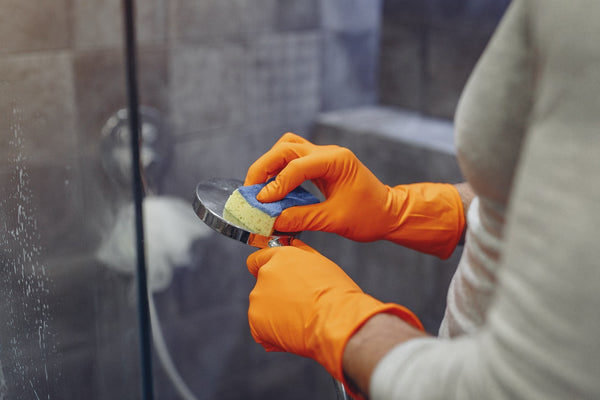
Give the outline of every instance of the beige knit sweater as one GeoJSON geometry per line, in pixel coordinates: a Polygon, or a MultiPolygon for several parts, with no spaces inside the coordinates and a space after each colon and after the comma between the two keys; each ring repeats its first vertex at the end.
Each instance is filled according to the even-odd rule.
{"type": "Polygon", "coordinates": [[[449,290],[446,314],[440,330],[440,338],[413,340],[396,347],[380,362],[372,375],[371,399],[600,399],[600,0],[514,0],[468,82],[460,102],[455,119],[457,147],[462,170],[478,196],[468,212],[468,234],[464,253],[449,290]]]}

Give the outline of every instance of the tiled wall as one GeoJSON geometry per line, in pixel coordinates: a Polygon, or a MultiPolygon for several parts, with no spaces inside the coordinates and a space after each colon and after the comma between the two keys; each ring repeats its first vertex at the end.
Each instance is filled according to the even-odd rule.
{"type": "Polygon", "coordinates": [[[380,103],[415,110],[427,115],[452,119],[462,89],[469,75],[510,1],[511,0],[384,0],[380,55],[379,84],[380,103]]]}
{"type": "MultiPolygon", "coordinates": [[[[161,189],[163,193],[189,198],[197,182],[211,177],[230,177],[242,179],[249,165],[287,131],[308,135],[319,111],[373,103],[376,99],[377,48],[380,18],[379,2],[354,1],[349,8],[347,0],[307,1],[299,2],[280,0],[242,1],[204,1],[180,0],[171,5],[167,44],[168,82],[167,91],[169,120],[175,142],[173,162],[161,189]]],[[[246,270],[245,259],[252,249],[222,237],[212,235],[196,244],[195,261],[191,268],[178,269],[169,288],[154,295],[167,339],[173,350],[172,354],[185,380],[201,399],[331,398],[335,396],[331,379],[323,369],[312,361],[285,354],[266,353],[249,335],[246,313],[249,293],[255,280],[246,270]]],[[[157,363],[155,369],[157,396],[162,399],[176,399],[175,391],[157,363]]],[[[145,83],[141,91],[149,90],[153,85],[145,83]]],[[[148,49],[141,46],[141,55],[148,49]]]]}
{"type": "MultiPolygon", "coordinates": [[[[42,398],[131,399],[140,398],[136,308],[132,276],[109,269],[94,255],[130,198],[129,189],[116,184],[101,166],[100,131],[107,118],[126,104],[121,1],[58,0],[40,3],[4,0],[0,1],[0,163],[2,239],[1,268],[13,268],[16,261],[30,269],[27,282],[8,270],[1,284],[3,329],[0,347],[0,398],[31,398],[31,388],[42,398]],[[38,348],[38,336],[30,334],[40,323],[48,326],[43,352],[38,348]],[[44,311],[26,312],[39,299],[44,311]],[[35,275],[34,266],[43,267],[46,275],[35,275]],[[19,231],[22,215],[31,216],[19,231]]],[[[153,0],[137,2],[138,63],[141,103],[159,110],[168,124],[174,147],[173,159],[158,192],[189,199],[197,181],[217,176],[242,178],[248,165],[287,129],[306,135],[315,116],[319,111],[373,103],[376,98],[376,58],[380,19],[380,3],[342,0],[307,1],[271,0],[153,0]]],[[[284,354],[268,354],[250,338],[246,318],[247,296],[254,282],[244,265],[248,247],[211,235],[195,244],[192,263],[176,271],[170,288],[154,295],[169,348],[181,373],[200,399],[311,398],[334,396],[328,374],[311,361],[284,354]]],[[[155,358],[157,399],[178,398],[155,358]]],[[[122,245],[134,249],[133,236],[122,245]]]]}
{"type": "MultiPolygon", "coordinates": [[[[316,114],[320,111],[374,103],[376,99],[377,52],[380,18],[379,2],[352,1],[351,8],[347,1],[336,0],[295,2],[282,0],[243,0],[207,1],[177,0],[170,8],[169,38],[167,42],[169,79],[167,98],[172,128],[176,139],[175,158],[170,179],[165,184],[164,191],[185,197],[198,180],[216,176],[243,178],[248,165],[267,149],[286,130],[306,135],[316,114]]],[[[145,84],[142,90],[149,90],[153,85],[145,84]]]]}

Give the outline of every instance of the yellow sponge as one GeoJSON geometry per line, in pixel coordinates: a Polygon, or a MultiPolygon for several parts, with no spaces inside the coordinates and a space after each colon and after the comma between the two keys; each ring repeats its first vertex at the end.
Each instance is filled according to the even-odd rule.
{"type": "Polygon", "coordinates": [[[283,199],[272,203],[262,203],[256,200],[256,195],[267,183],[240,187],[233,192],[228,199],[224,207],[223,217],[230,222],[251,232],[266,236],[270,236],[273,232],[273,226],[276,219],[283,210],[293,206],[313,204],[320,202],[317,198],[301,187],[296,188],[283,199]]]}
{"type": "Polygon", "coordinates": [[[225,219],[251,232],[266,236],[271,235],[276,217],[272,217],[266,213],[250,205],[237,188],[228,199],[225,205],[223,215],[225,219]]]}

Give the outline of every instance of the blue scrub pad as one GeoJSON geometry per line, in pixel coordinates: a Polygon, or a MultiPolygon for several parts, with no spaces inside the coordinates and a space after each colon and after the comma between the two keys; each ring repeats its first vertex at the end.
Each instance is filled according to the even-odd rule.
{"type": "Polygon", "coordinates": [[[317,198],[309,192],[301,187],[297,187],[284,198],[278,201],[270,203],[264,203],[260,202],[255,198],[260,191],[267,183],[238,187],[239,192],[252,207],[256,208],[272,217],[280,215],[283,210],[294,206],[315,204],[319,202],[318,198],[317,198]]]}
{"type": "Polygon", "coordinates": [[[285,209],[295,206],[314,204],[320,201],[309,192],[300,187],[296,188],[284,198],[278,201],[267,203],[258,202],[256,196],[266,183],[248,186],[242,186],[235,190],[226,202],[223,215],[226,219],[235,224],[246,229],[251,232],[260,234],[264,236],[270,236],[273,232],[273,227],[275,220],[281,213],[285,209]]]}

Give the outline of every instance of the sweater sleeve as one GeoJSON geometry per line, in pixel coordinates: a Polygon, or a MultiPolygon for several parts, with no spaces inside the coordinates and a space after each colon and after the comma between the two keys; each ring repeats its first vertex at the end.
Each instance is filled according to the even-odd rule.
{"type": "Polygon", "coordinates": [[[532,33],[542,60],[536,72],[536,95],[509,197],[495,293],[480,329],[453,339],[416,339],[397,346],[380,361],[371,378],[370,399],[566,399],[600,399],[600,319],[597,314],[600,307],[600,107],[600,51],[594,38],[600,37],[600,2],[586,1],[578,8],[559,1],[532,1],[528,4],[535,8],[536,18],[532,33]],[[556,31],[564,32],[556,20],[571,28],[571,39],[556,35],[556,31]]]}

